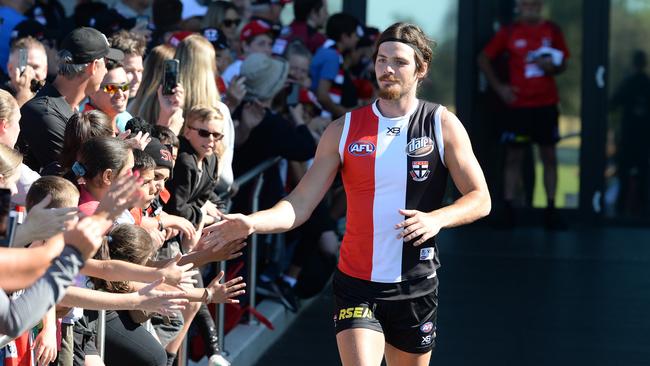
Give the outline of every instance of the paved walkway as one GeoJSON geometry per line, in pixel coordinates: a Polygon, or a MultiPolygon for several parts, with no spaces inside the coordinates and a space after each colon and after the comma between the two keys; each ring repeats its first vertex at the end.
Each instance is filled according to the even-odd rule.
{"type": "MultiPolygon", "coordinates": [[[[497,365],[501,366],[572,365],[650,365],[650,229],[609,228],[605,229],[584,229],[550,234],[540,229],[517,229],[511,232],[491,230],[485,227],[473,227],[443,233],[440,238],[442,268],[438,271],[441,284],[437,347],[433,355],[431,365],[497,365]]],[[[331,317],[332,297],[330,289],[320,297],[261,359],[258,365],[339,365],[331,317]]]]}

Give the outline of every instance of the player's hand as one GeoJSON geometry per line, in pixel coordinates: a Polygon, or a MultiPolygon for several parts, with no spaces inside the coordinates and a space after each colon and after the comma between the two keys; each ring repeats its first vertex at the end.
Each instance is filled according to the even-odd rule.
{"type": "Polygon", "coordinates": [[[414,210],[399,209],[399,213],[407,217],[407,219],[395,225],[395,229],[402,230],[397,236],[398,239],[402,239],[406,242],[417,239],[413,244],[415,246],[419,246],[437,234],[441,228],[439,220],[432,214],[414,210]]]}
{"type": "Polygon", "coordinates": [[[222,220],[214,224],[203,229],[203,235],[208,236],[204,239],[213,241],[217,244],[224,244],[239,240],[245,240],[248,236],[254,232],[253,222],[249,217],[241,214],[224,214],[219,211],[219,218],[222,220]]]}

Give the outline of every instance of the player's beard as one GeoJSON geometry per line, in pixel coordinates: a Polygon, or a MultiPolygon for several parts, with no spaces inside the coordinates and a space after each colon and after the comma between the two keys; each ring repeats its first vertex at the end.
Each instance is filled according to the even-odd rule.
{"type": "Polygon", "coordinates": [[[401,82],[397,79],[385,76],[384,76],[379,79],[379,81],[390,81],[395,82],[387,87],[382,87],[380,86],[378,94],[380,98],[388,100],[397,100],[401,98],[404,94],[401,82]]]}

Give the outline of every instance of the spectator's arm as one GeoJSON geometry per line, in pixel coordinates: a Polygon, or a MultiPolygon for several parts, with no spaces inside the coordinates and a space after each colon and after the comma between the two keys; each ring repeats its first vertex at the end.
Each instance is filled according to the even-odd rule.
{"type": "Polygon", "coordinates": [[[66,246],[60,256],[55,259],[43,277],[30,287],[16,300],[10,300],[4,292],[0,290],[0,333],[13,337],[17,337],[38,322],[44,314],[64,296],[65,290],[73,281],[79,270],[83,265],[83,260],[80,252],[71,246],[66,246]]]}
{"type": "Polygon", "coordinates": [[[54,258],[58,256],[61,252],[63,245],[56,245],[52,244],[36,248],[0,248],[0,288],[9,291],[13,291],[28,287],[36,281],[43,275],[54,258]]]}
{"type": "Polygon", "coordinates": [[[332,81],[325,79],[320,79],[318,83],[316,94],[318,101],[325,110],[331,113],[334,118],[340,117],[347,112],[347,110],[332,100],[329,92],[332,85],[332,81]]]}
{"type": "Polygon", "coordinates": [[[192,267],[179,267],[175,265],[177,261],[173,259],[159,262],[159,268],[149,266],[145,266],[118,260],[100,260],[90,259],[86,262],[86,266],[81,271],[82,274],[92,277],[99,278],[109,281],[137,281],[150,283],[162,278],[168,283],[173,284],[179,284],[193,273],[185,273],[192,267]]]}
{"type": "Polygon", "coordinates": [[[499,96],[505,103],[510,104],[516,100],[516,94],[517,90],[506,83],[502,82],[497,76],[495,71],[487,54],[484,51],[479,54],[477,61],[479,67],[484,74],[489,84],[492,88],[499,96]]]}
{"type": "Polygon", "coordinates": [[[118,260],[103,260],[89,259],[84,267],[80,272],[87,276],[103,279],[107,281],[125,281],[134,280],[144,282],[152,282],[161,278],[162,276],[160,269],[136,264],[118,260]]]}
{"type": "Polygon", "coordinates": [[[160,284],[160,280],[140,288],[137,292],[123,293],[112,293],[71,286],[60,304],[67,307],[79,307],[90,310],[144,310],[144,311],[165,313],[169,310],[178,310],[181,305],[186,303],[186,300],[175,300],[184,294],[174,287],[175,291],[159,291],[154,288],[160,284]]]}
{"type": "Polygon", "coordinates": [[[484,53],[486,52],[481,52],[478,57],[477,61],[479,68],[484,74],[490,86],[495,90],[496,90],[503,85],[503,83],[496,74],[491,62],[490,58],[484,53]]]}

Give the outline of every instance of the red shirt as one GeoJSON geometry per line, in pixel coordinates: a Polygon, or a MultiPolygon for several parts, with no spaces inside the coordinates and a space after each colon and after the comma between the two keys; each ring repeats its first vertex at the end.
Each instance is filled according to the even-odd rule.
{"type": "Polygon", "coordinates": [[[556,84],[552,76],[542,75],[532,59],[529,59],[529,54],[543,46],[554,48],[563,52],[565,61],[570,55],[562,33],[559,27],[550,21],[544,21],[540,23],[532,25],[519,22],[501,28],[483,50],[489,59],[493,59],[506,51],[509,56],[509,70],[510,84],[519,90],[516,93],[517,99],[512,103],[511,107],[539,107],[557,104],[559,100],[556,84]]]}
{"type": "Polygon", "coordinates": [[[313,54],[320,48],[327,39],[324,35],[308,25],[306,22],[294,21],[288,26],[289,30],[289,34],[284,37],[290,41],[297,39],[303,42],[303,43],[309,50],[313,54]]]}

